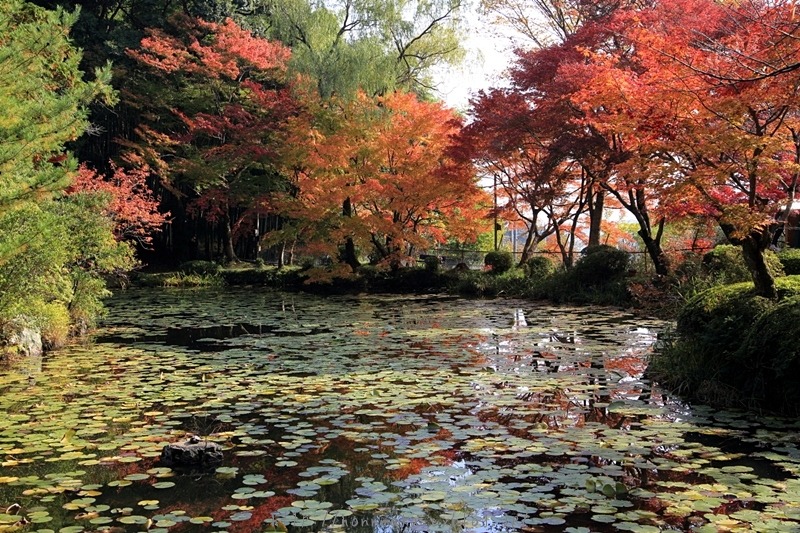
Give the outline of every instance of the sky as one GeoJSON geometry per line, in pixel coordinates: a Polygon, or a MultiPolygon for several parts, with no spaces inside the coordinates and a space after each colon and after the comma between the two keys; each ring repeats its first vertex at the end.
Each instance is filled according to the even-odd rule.
{"type": "Polygon", "coordinates": [[[467,54],[464,62],[461,66],[444,69],[438,74],[438,91],[441,98],[451,107],[459,111],[467,110],[469,97],[480,90],[500,86],[502,82],[502,74],[508,66],[512,57],[510,40],[492,34],[491,28],[476,13],[471,13],[468,20],[467,39],[465,43],[467,54]]]}

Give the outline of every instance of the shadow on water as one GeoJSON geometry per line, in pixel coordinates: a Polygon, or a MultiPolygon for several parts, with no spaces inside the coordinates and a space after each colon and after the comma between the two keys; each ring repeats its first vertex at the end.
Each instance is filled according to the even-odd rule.
{"type": "MultiPolygon", "coordinates": [[[[139,335],[136,342],[159,343],[171,346],[191,348],[201,351],[218,351],[231,348],[230,344],[221,344],[217,342],[237,338],[243,336],[260,336],[264,335],[280,337],[304,337],[332,333],[329,328],[313,328],[302,331],[294,331],[282,330],[272,326],[261,324],[241,324],[206,326],[167,327],[165,334],[155,335],[139,335]]],[[[124,344],[130,342],[130,335],[100,335],[95,336],[95,343],[113,343],[124,344]]]]}

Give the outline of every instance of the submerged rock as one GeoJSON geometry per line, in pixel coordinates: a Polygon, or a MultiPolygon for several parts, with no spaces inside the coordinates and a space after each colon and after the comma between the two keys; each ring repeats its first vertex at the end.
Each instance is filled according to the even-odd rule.
{"type": "Polygon", "coordinates": [[[197,466],[202,467],[215,465],[221,463],[223,459],[222,447],[217,443],[201,440],[198,436],[193,436],[183,443],[174,443],[164,446],[160,458],[162,463],[171,466],[197,466]]]}

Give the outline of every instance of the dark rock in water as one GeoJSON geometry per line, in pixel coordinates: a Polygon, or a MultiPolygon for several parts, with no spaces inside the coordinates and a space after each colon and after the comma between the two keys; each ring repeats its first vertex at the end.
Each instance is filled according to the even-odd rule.
{"type": "Polygon", "coordinates": [[[175,443],[164,446],[160,458],[162,463],[172,466],[209,466],[221,463],[223,459],[222,447],[216,443],[208,441],[202,441],[199,437],[193,436],[183,443],[175,443]]]}

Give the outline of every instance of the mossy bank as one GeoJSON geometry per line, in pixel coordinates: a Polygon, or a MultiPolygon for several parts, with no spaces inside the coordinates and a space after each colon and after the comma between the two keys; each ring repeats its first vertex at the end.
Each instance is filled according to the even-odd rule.
{"type": "Polygon", "coordinates": [[[772,300],[756,295],[752,283],[740,283],[713,287],[695,296],[680,310],[674,333],[665,338],[661,349],[650,364],[650,372],[653,377],[684,396],[714,405],[737,406],[759,410],[775,411],[791,415],[800,415],[800,348],[800,275],[777,278],[778,299],[772,300]]]}

